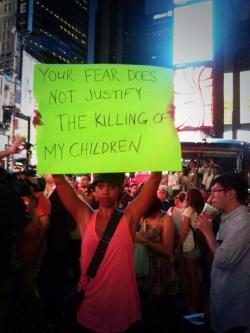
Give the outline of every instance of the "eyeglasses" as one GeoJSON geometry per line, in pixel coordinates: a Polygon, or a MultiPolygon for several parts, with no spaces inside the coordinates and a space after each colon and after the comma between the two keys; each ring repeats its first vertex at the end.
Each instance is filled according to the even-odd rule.
{"type": "Polygon", "coordinates": [[[211,194],[213,194],[217,192],[222,192],[226,190],[222,189],[212,189],[211,192],[211,194]]]}

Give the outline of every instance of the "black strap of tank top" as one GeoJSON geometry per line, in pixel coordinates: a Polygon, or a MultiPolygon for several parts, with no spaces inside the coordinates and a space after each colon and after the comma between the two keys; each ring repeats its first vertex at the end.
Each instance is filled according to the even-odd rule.
{"type": "Polygon", "coordinates": [[[124,213],[117,209],[115,209],[111,216],[111,217],[103,234],[101,239],[100,240],[96,250],[90,263],[86,273],[88,277],[93,278],[94,278],[101,263],[102,259],[103,259],[109,243],[114,233],[123,214],[124,213]]]}

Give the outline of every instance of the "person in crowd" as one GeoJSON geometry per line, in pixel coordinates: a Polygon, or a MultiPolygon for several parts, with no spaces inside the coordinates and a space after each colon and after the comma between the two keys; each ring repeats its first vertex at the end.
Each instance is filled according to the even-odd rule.
{"type": "MultiPolygon", "coordinates": [[[[167,210],[167,214],[171,216],[175,227],[174,240],[174,252],[177,247],[181,232],[182,224],[182,216],[185,208],[187,204],[186,197],[187,199],[187,193],[185,192],[180,192],[179,194],[175,195],[174,200],[174,205],[167,210]]],[[[183,261],[181,255],[178,255],[177,259],[177,263],[178,285],[179,291],[181,294],[184,290],[183,285],[185,284],[182,282],[184,277],[185,280],[184,267],[183,261]]]]}
{"type": "Polygon", "coordinates": [[[124,190],[123,190],[120,196],[119,203],[119,209],[124,210],[131,201],[133,199],[131,195],[130,195],[128,191],[124,190]]]}
{"type": "Polygon", "coordinates": [[[135,196],[137,192],[138,188],[138,187],[137,183],[131,183],[130,186],[130,195],[132,198],[132,200],[135,196]]]}
{"type": "MultiPolygon", "coordinates": [[[[13,307],[16,297],[20,291],[21,275],[20,268],[20,264],[17,259],[16,244],[17,239],[23,230],[30,222],[32,218],[30,214],[26,210],[25,205],[16,187],[16,180],[5,170],[0,167],[0,208],[1,212],[0,227],[0,263],[1,261],[0,270],[0,332],[9,333],[13,324],[13,307]]],[[[3,157],[9,156],[10,150],[0,152],[0,156],[3,157]]],[[[13,153],[17,150],[13,149],[13,153]]]]}
{"type": "Polygon", "coordinates": [[[213,160],[202,160],[198,169],[198,176],[200,180],[200,187],[204,188],[206,187],[206,183],[208,176],[211,172],[211,168],[213,164],[213,160]]]}
{"type": "Polygon", "coordinates": [[[94,194],[94,190],[91,183],[91,177],[89,174],[85,174],[81,176],[76,178],[76,186],[73,186],[73,187],[80,198],[81,198],[87,203],[94,209],[98,208],[98,205],[96,201],[95,200],[94,194]]]}
{"type": "Polygon", "coordinates": [[[77,187],[76,191],[77,193],[78,194],[83,196],[83,197],[88,195],[88,185],[90,184],[91,178],[89,174],[83,174],[77,178],[77,183],[76,181],[77,187]]]}
{"type": "Polygon", "coordinates": [[[208,190],[206,188],[202,187],[199,189],[205,203],[206,202],[207,202],[210,196],[210,194],[208,190]]]}
{"type": "Polygon", "coordinates": [[[157,191],[157,196],[161,202],[161,210],[165,212],[169,211],[168,210],[172,205],[168,197],[169,197],[168,191],[166,186],[164,185],[160,185],[157,191]]]}
{"type": "MultiPolygon", "coordinates": [[[[70,265],[70,256],[71,232],[75,227],[75,222],[64,206],[56,190],[56,186],[53,177],[50,175],[45,175],[46,187],[44,192],[49,200],[51,207],[49,226],[46,236],[46,250],[42,259],[39,277],[39,291],[42,308],[46,316],[48,322],[53,332],[58,333],[63,333],[63,322],[62,318],[64,294],[67,286],[72,281],[68,281],[68,272],[70,266],[74,268],[77,264],[75,271],[79,272],[79,265],[80,249],[76,248],[76,254],[72,255],[72,260],[70,265]]],[[[76,279],[80,277],[78,275],[71,278],[76,279]]]]}
{"type": "Polygon", "coordinates": [[[190,160],[187,167],[188,169],[188,189],[192,189],[190,188],[197,186],[197,166],[195,161],[194,160],[190,160]]]}
{"type": "Polygon", "coordinates": [[[24,148],[23,144],[24,144],[21,138],[17,138],[13,140],[12,144],[8,146],[5,150],[0,151],[0,160],[11,155],[16,153],[20,151],[24,148]]]}
{"type": "Polygon", "coordinates": [[[85,328],[100,332],[104,331],[111,332],[126,331],[135,323],[141,319],[134,267],[133,256],[133,241],[135,238],[136,228],[138,221],[152,201],[156,193],[161,177],[161,173],[152,173],[148,181],[139,194],[127,207],[116,231],[115,236],[110,241],[108,250],[98,270],[96,277],[87,284],[88,280],[86,273],[87,267],[100,238],[114,210],[118,203],[118,197],[122,187],[124,178],[124,174],[99,174],[95,175],[93,185],[95,189],[95,196],[99,203],[99,209],[93,212],[87,204],[80,200],[72,188],[63,176],[54,176],[58,192],[65,206],[72,215],[80,227],[82,238],[81,275],[78,288],[85,290],[85,297],[80,306],[78,313],[78,321],[83,332],[85,328]]]}
{"type": "MultiPolygon", "coordinates": [[[[200,265],[202,277],[203,284],[204,288],[205,286],[204,293],[207,299],[209,293],[210,285],[210,278],[211,270],[212,258],[205,241],[202,236],[203,241],[203,245],[201,251],[200,265]]],[[[210,193],[205,187],[201,187],[199,190],[203,198],[205,203],[211,204],[211,198],[210,193]]],[[[220,221],[220,217],[221,216],[217,215],[211,219],[212,226],[213,225],[214,232],[216,235],[220,221]]]]}
{"type": "Polygon", "coordinates": [[[136,182],[132,182],[130,185],[127,183],[123,186],[123,190],[119,197],[119,201],[118,208],[122,210],[124,210],[127,206],[133,199],[137,195],[139,188],[139,187],[136,182]]]}
{"type": "Polygon", "coordinates": [[[212,186],[212,203],[214,207],[221,211],[222,215],[219,230],[216,237],[214,236],[213,229],[208,217],[204,213],[198,216],[196,226],[203,233],[211,252],[214,256],[211,277],[210,302],[210,325],[213,330],[218,333],[245,333],[250,332],[250,318],[249,314],[250,304],[250,276],[249,272],[250,262],[250,215],[247,211],[246,204],[248,193],[248,186],[246,181],[238,174],[223,174],[214,179],[212,186]]]}
{"type": "Polygon", "coordinates": [[[181,180],[180,181],[181,185],[181,189],[184,193],[185,192],[188,190],[189,183],[188,182],[188,170],[187,166],[183,165],[182,168],[182,172],[180,176],[181,180]]]}
{"type": "Polygon", "coordinates": [[[181,180],[180,173],[178,172],[170,172],[168,175],[168,184],[169,194],[172,196],[176,195],[181,189],[181,180]]]}
{"type": "Polygon", "coordinates": [[[177,292],[176,289],[176,279],[173,262],[174,225],[171,217],[161,210],[161,202],[158,197],[156,198],[150,207],[144,214],[140,222],[140,229],[136,237],[136,241],[146,246],[150,253],[149,258],[150,256],[149,274],[141,279],[138,279],[138,283],[143,297],[142,302],[144,306],[148,302],[151,303],[145,316],[148,323],[148,327],[157,331],[160,332],[167,323],[166,320],[166,303],[169,297],[177,292]]]}
{"type": "Polygon", "coordinates": [[[69,174],[65,175],[65,176],[67,180],[71,185],[76,192],[77,190],[77,184],[76,175],[70,174],[69,174]]]}
{"type": "Polygon", "coordinates": [[[125,192],[129,194],[130,194],[130,188],[129,183],[125,183],[123,187],[124,192],[125,192]]]}
{"type": "Polygon", "coordinates": [[[200,308],[200,301],[199,270],[199,263],[200,251],[195,241],[195,237],[194,231],[195,225],[195,221],[197,217],[201,212],[204,206],[204,201],[202,196],[198,188],[193,188],[188,190],[187,195],[187,205],[183,212],[182,217],[182,222],[179,239],[177,249],[177,253],[183,256],[184,263],[185,267],[185,274],[187,285],[187,292],[188,290],[187,298],[187,302],[188,308],[191,313],[198,311],[200,308]]]}
{"type": "Polygon", "coordinates": [[[98,208],[98,203],[95,197],[95,191],[91,182],[88,187],[87,198],[85,196],[84,201],[86,202],[91,206],[93,210],[99,209],[98,208]]]}
{"type": "Polygon", "coordinates": [[[21,268],[23,272],[23,282],[21,292],[18,298],[18,303],[23,306],[24,312],[22,323],[19,325],[24,325],[23,329],[28,328],[28,318],[32,318],[34,320],[34,314],[38,306],[39,301],[38,282],[38,277],[42,258],[45,252],[46,244],[46,235],[49,224],[49,217],[51,209],[50,203],[43,193],[45,186],[45,180],[42,178],[38,181],[37,177],[26,177],[24,180],[27,186],[27,193],[24,193],[23,199],[29,210],[32,214],[32,222],[27,225],[17,240],[17,256],[20,262],[21,268]]]}
{"type": "Polygon", "coordinates": [[[167,214],[171,216],[172,216],[173,221],[175,226],[177,237],[179,238],[181,232],[182,222],[182,216],[185,208],[187,204],[186,200],[187,198],[187,193],[185,192],[180,192],[179,194],[175,195],[174,200],[174,205],[168,209],[167,214]]]}
{"type": "Polygon", "coordinates": [[[212,182],[215,178],[216,177],[221,173],[220,167],[216,164],[212,164],[210,167],[210,169],[209,173],[208,173],[204,183],[203,186],[204,184],[205,189],[209,190],[211,187],[212,182]]]}

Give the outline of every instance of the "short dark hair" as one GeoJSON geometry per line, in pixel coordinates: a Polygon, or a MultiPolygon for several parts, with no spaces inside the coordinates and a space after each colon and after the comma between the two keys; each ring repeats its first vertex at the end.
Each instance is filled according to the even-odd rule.
{"type": "Polygon", "coordinates": [[[157,197],[155,197],[151,205],[146,212],[145,212],[143,217],[145,218],[149,217],[155,213],[161,210],[162,203],[161,202],[159,198],[157,197]]]}
{"type": "Polygon", "coordinates": [[[245,204],[247,200],[248,194],[248,184],[246,180],[242,175],[238,174],[232,174],[226,173],[216,177],[212,182],[212,186],[216,183],[218,183],[226,190],[234,189],[236,193],[237,199],[240,203],[245,204]]]}

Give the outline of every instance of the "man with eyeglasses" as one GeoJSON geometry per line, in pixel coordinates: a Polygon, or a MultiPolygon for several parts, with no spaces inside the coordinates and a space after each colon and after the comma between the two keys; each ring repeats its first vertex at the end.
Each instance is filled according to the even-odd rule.
{"type": "Polygon", "coordinates": [[[219,333],[250,333],[250,215],[247,211],[246,204],[248,193],[248,188],[247,184],[240,175],[232,174],[224,174],[216,178],[212,183],[211,200],[213,206],[222,212],[220,228],[215,238],[209,218],[204,214],[200,215],[197,220],[197,227],[204,235],[211,251],[214,257],[211,275],[210,306],[210,324],[212,329],[219,333]]]}

